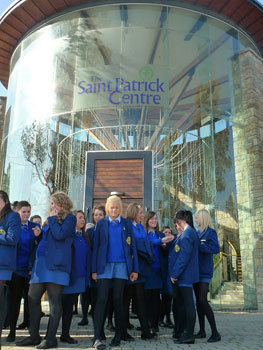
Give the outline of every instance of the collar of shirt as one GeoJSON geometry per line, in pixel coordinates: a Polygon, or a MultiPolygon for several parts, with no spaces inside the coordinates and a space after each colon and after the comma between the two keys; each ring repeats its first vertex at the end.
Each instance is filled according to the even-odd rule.
{"type": "Polygon", "coordinates": [[[155,230],[148,230],[148,234],[152,235],[153,237],[155,233],[155,230]]]}
{"type": "Polygon", "coordinates": [[[25,224],[21,224],[21,228],[22,228],[26,230],[28,229],[28,220],[25,224]]]}
{"type": "MultiPolygon", "coordinates": [[[[120,215],[115,219],[113,219],[119,221],[120,223],[121,219],[120,215]]],[[[111,223],[113,220],[109,215],[109,222],[111,223]]]]}
{"type": "Polygon", "coordinates": [[[136,229],[140,229],[140,223],[138,223],[134,221],[133,220],[133,225],[136,229]]]}

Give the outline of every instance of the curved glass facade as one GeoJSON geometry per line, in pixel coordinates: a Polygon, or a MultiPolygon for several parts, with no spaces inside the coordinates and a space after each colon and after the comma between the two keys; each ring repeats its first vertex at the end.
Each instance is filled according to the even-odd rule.
{"type": "Polygon", "coordinates": [[[26,37],[16,49],[12,57],[4,140],[1,149],[1,157],[4,161],[2,183],[12,200],[28,199],[32,203],[33,212],[44,215],[48,194],[58,189],[67,191],[78,208],[83,207],[85,179],[85,157],[87,151],[99,151],[150,150],[153,154],[153,209],[157,211],[161,225],[172,223],[172,218],[176,209],[184,207],[193,211],[205,205],[212,210],[225,255],[219,271],[215,273],[214,292],[218,290],[222,280],[239,280],[238,260],[240,255],[237,188],[236,190],[238,148],[233,141],[241,135],[245,139],[242,129],[239,64],[239,53],[246,50],[257,51],[252,42],[243,34],[226,23],[198,12],[165,6],[132,4],[85,8],[53,19],[26,37]],[[227,258],[227,254],[236,256],[236,260],[227,258]]]}

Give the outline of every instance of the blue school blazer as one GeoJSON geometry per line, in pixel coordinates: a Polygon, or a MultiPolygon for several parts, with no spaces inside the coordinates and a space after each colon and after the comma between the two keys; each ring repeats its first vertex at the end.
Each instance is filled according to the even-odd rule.
{"type": "Polygon", "coordinates": [[[192,227],[188,226],[184,232],[177,238],[169,252],[169,273],[170,277],[177,279],[180,284],[190,284],[195,283],[199,281],[199,259],[198,261],[199,243],[198,234],[192,227]]]}
{"type": "MultiPolygon", "coordinates": [[[[28,227],[30,235],[30,256],[28,270],[30,271],[32,270],[35,258],[36,251],[38,244],[42,238],[42,234],[36,237],[32,229],[36,227],[39,227],[40,229],[40,225],[36,223],[29,221],[28,222],[28,227]]],[[[17,246],[17,250],[19,249],[20,241],[19,241],[17,246]]]]}
{"type": "Polygon", "coordinates": [[[220,248],[216,231],[210,227],[209,226],[206,230],[199,234],[199,273],[200,278],[209,278],[209,279],[213,277],[213,254],[218,254],[220,250],[220,248]]]}
{"type": "Polygon", "coordinates": [[[0,270],[9,270],[14,271],[16,267],[16,258],[17,244],[19,240],[20,236],[21,228],[21,220],[19,214],[15,212],[11,211],[6,217],[0,224],[0,270]]]}
{"type": "Polygon", "coordinates": [[[71,269],[72,247],[76,224],[76,217],[72,214],[68,214],[61,224],[58,221],[56,216],[48,217],[48,228],[46,232],[45,239],[45,256],[48,269],[53,270],[57,270],[66,272],[70,273],[71,269]]]}
{"type": "MultiPolygon", "coordinates": [[[[106,217],[97,223],[94,235],[94,242],[92,256],[92,273],[102,274],[104,273],[107,261],[108,242],[109,234],[109,219],[110,218],[106,217]]],[[[128,271],[129,275],[133,272],[139,273],[139,269],[137,253],[134,235],[131,221],[121,217],[122,233],[122,239],[126,261],[128,271]]]]}

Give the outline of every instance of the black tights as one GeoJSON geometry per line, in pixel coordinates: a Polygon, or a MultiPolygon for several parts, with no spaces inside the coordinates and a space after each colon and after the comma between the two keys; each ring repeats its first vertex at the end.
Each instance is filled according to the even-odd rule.
{"type": "Polygon", "coordinates": [[[160,307],[160,289],[149,289],[144,291],[145,296],[146,310],[147,314],[148,324],[150,328],[158,328],[159,321],[160,307]]]}
{"type": "Polygon", "coordinates": [[[4,315],[4,287],[5,281],[1,280],[0,281],[0,349],[1,347],[1,338],[3,323],[4,319],[3,321],[4,315]]]}
{"type": "Polygon", "coordinates": [[[177,292],[177,299],[178,305],[177,303],[178,311],[178,317],[179,329],[178,333],[182,335],[185,329],[186,333],[186,337],[193,337],[194,328],[196,319],[196,312],[194,304],[193,295],[193,288],[191,287],[180,287],[179,285],[177,292]]]}
{"type": "Polygon", "coordinates": [[[115,337],[121,339],[121,334],[124,329],[123,304],[123,295],[124,287],[127,281],[124,279],[118,279],[116,278],[112,280],[110,279],[99,279],[97,283],[97,300],[94,313],[94,341],[100,338],[101,333],[105,320],[105,314],[107,306],[108,300],[109,291],[111,282],[113,281],[113,297],[115,320],[115,326],[116,330],[115,333],[115,337]]]}
{"type": "Polygon", "coordinates": [[[140,322],[142,333],[143,334],[147,334],[149,333],[149,329],[147,319],[146,309],[144,295],[144,283],[137,283],[133,284],[128,284],[125,286],[124,301],[124,308],[125,324],[126,330],[129,322],[129,308],[132,297],[134,297],[134,298],[136,305],[137,314],[140,322]]]}
{"type": "Polygon", "coordinates": [[[29,300],[30,322],[30,327],[29,331],[31,338],[35,339],[39,339],[39,333],[41,314],[41,299],[45,291],[47,290],[49,303],[50,313],[49,321],[46,338],[48,342],[56,342],[56,335],[62,311],[61,292],[63,286],[52,283],[39,283],[37,284],[31,284],[29,290],[28,298],[29,300]]]}
{"type": "Polygon", "coordinates": [[[27,305],[28,294],[29,286],[29,279],[16,274],[17,273],[13,273],[11,283],[10,281],[9,287],[10,293],[9,310],[10,330],[10,334],[14,336],[15,337],[17,320],[19,315],[20,309],[21,300],[23,295],[23,290],[24,292],[24,319],[26,314],[28,318],[23,320],[28,323],[29,323],[29,319],[28,314],[26,309],[27,305]]]}
{"type": "MultiPolygon", "coordinates": [[[[89,306],[91,303],[91,289],[88,287],[85,292],[81,293],[81,298],[82,316],[82,320],[87,321],[88,319],[88,310],[89,306]]],[[[94,313],[94,311],[91,312],[94,313]]]]}
{"type": "Polygon", "coordinates": [[[172,305],[172,294],[170,293],[163,293],[161,299],[160,316],[160,321],[164,321],[164,317],[166,316],[166,321],[167,323],[171,323],[171,319],[170,317],[172,305]]]}
{"type": "Polygon", "coordinates": [[[212,334],[212,336],[216,336],[218,333],[216,326],[214,314],[212,309],[208,302],[207,297],[207,296],[209,289],[209,283],[205,282],[194,283],[194,289],[196,297],[197,305],[197,310],[200,328],[200,332],[205,332],[205,315],[207,319],[211,328],[212,334]]]}
{"type": "Polygon", "coordinates": [[[67,338],[71,335],[69,333],[73,315],[73,308],[78,295],[77,293],[75,294],[62,294],[62,332],[61,337],[66,338],[67,338]]]}

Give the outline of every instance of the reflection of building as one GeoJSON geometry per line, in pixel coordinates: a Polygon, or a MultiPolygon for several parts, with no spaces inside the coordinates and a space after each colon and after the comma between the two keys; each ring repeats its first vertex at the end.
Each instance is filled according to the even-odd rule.
{"type": "MultiPolygon", "coordinates": [[[[144,201],[144,206],[157,209],[161,225],[170,223],[176,209],[186,207],[193,211],[205,205],[211,209],[217,226],[224,255],[215,261],[216,270],[212,290],[220,296],[221,284],[228,281],[239,281],[244,291],[242,302],[231,300],[231,305],[235,304],[248,309],[263,309],[262,201],[263,193],[262,144],[263,108],[262,104],[263,68],[261,55],[263,46],[263,15],[256,2],[245,0],[220,2],[216,0],[203,1],[163,1],[159,4],[150,2],[120,2],[96,7],[96,0],[90,5],[80,0],[55,2],[43,0],[36,2],[17,1],[2,18],[0,25],[0,78],[6,85],[9,80],[9,96],[7,101],[5,141],[1,147],[4,171],[8,172],[8,183],[11,199],[28,199],[32,202],[34,210],[44,212],[47,195],[58,188],[70,193],[77,207],[89,206],[90,198],[85,198],[85,193],[92,194],[96,201],[103,201],[107,194],[115,190],[124,193],[126,203],[136,198],[144,201]],[[86,177],[86,152],[96,160],[87,170],[90,177],[86,177]],[[145,190],[149,179],[153,179],[152,191],[145,190]],[[114,161],[108,157],[118,153],[114,161]],[[10,74],[6,73],[10,61],[10,74]]],[[[222,295],[220,306],[229,306],[222,295]]]]}

